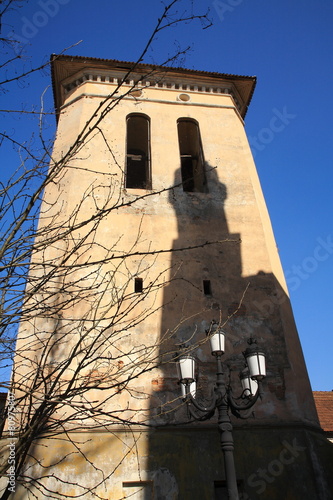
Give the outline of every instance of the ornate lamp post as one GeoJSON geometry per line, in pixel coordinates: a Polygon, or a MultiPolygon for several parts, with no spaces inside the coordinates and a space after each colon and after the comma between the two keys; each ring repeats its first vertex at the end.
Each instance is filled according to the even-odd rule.
{"type": "Polygon", "coordinates": [[[211,327],[207,334],[210,340],[212,354],[216,357],[217,364],[216,383],[212,400],[210,404],[205,406],[196,399],[195,358],[190,354],[180,355],[178,359],[179,363],[180,382],[184,399],[187,404],[189,415],[196,420],[205,420],[212,417],[217,409],[218,413],[218,425],[220,436],[221,447],[224,455],[225,473],[229,500],[239,500],[233,452],[234,448],[231,422],[229,414],[229,409],[236,417],[241,417],[240,412],[250,409],[256,402],[260,394],[260,384],[266,373],[264,352],[259,349],[254,339],[248,340],[249,346],[243,354],[247,364],[247,368],[241,372],[240,376],[243,392],[239,398],[233,398],[231,386],[223,381],[222,356],[225,351],[225,333],[216,322],[212,322],[211,327]],[[240,405],[239,400],[243,401],[240,405]]]}

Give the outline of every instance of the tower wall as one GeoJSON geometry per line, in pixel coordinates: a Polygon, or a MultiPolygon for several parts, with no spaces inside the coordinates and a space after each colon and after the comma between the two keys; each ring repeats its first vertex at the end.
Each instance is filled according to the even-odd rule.
{"type": "MultiPolygon", "coordinates": [[[[100,386],[88,391],[83,397],[89,401],[103,401],[106,415],[121,409],[128,425],[114,421],[90,434],[84,451],[112,474],[97,491],[107,490],[106,497],[114,500],[142,488],[135,498],[214,498],[214,482],[225,480],[217,438],[216,421],[188,425],[184,404],[181,399],[174,356],[182,344],[192,344],[199,361],[198,393],[207,397],[215,375],[215,364],[204,336],[213,318],[221,323],[227,334],[226,373],[234,387],[238,387],[238,373],[243,367],[242,353],[249,338],[255,337],[266,352],[268,372],[262,399],[255,407],[255,418],[234,421],[236,441],[236,466],[247,498],[280,498],[278,476],[307,469],[311,461],[308,449],[308,433],[317,431],[319,427],[311,390],[268,213],[244,129],[241,84],[202,74],[179,73],[159,75],[160,84],[131,87],[130,83],[119,88],[114,79],[120,71],[111,66],[105,79],[81,78],[79,71],[57,82],[61,103],[57,135],[53,155],[56,162],[71,148],[79,136],[80,142],[67,157],[66,166],[46,189],[39,227],[49,227],[51,232],[70,230],[41,252],[36,251],[31,273],[40,277],[42,266],[61,264],[52,286],[61,296],[56,304],[52,293],[51,313],[46,313],[45,298],[35,319],[35,328],[45,335],[66,333],[66,345],[59,344],[53,355],[54,359],[64,356],[86,328],[90,341],[97,332],[104,333],[97,350],[111,361],[90,366],[81,374],[89,380],[100,380],[100,386]],[[133,113],[149,117],[151,185],[148,189],[126,188],[126,118],[133,113]],[[177,126],[179,118],[195,121],[199,126],[206,176],[204,192],[186,192],[183,188],[177,126]],[[254,465],[267,464],[288,454],[289,460],[271,482],[256,475],[254,465]],[[102,390],[106,375],[117,372],[122,384],[102,390]],[[253,462],[249,464],[243,441],[250,443],[253,462]],[[197,466],[197,477],[190,483],[184,479],[197,466]],[[136,277],[142,280],[143,291],[137,293],[134,287],[136,277]],[[205,294],[203,280],[209,281],[212,291],[205,294]],[[127,381],[134,365],[135,377],[127,381]],[[120,91],[129,93],[119,101],[120,91]],[[234,91],[221,92],[226,85],[234,91]],[[62,297],[76,297],[68,303],[62,297]],[[207,449],[210,455],[210,464],[206,463],[207,449]],[[186,94],[189,100],[183,101],[180,94],[186,94]],[[187,458],[178,458],[185,449],[187,458]]],[[[71,466],[66,460],[61,473],[64,478],[71,468],[89,485],[96,472],[76,458],[71,466]]],[[[309,496],[284,496],[288,498],[314,498],[315,481],[302,475],[309,496]]],[[[65,440],[54,451],[60,457],[71,451],[72,444],[65,440]]],[[[18,344],[18,352],[26,341],[27,328],[23,323],[18,344]]],[[[63,374],[67,381],[79,362],[77,357],[63,374]]],[[[21,377],[34,370],[25,363],[21,377]]],[[[74,418],[68,428],[78,433],[74,418]]],[[[286,494],[295,495],[293,487],[286,494]]]]}
{"type": "MultiPolygon", "coordinates": [[[[244,129],[244,124],[231,95],[192,92],[188,102],[178,101],[180,90],[153,88],[145,88],[140,98],[126,97],[112,110],[100,124],[101,133],[96,133],[71,162],[71,167],[61,181],[61,198],[69,215],[81,202],[80,215],[84,221],[95,209],[95,197],[82,198],[93,183],[102,185],[95,194],[101,200],[109,199],[109,208],[121,200],[119,209],[113,210],[101,222],[97,230],[98,240],[107,246],[117,241],[116,251],[148,253],[126,260],[133,278],[140,273],[140,266],[154,264],[144,276],[144,283],[161,272],[166,280],[175,275],[178,298],[168,319],[167,307],[148,320],[149,335],[158,336],[176,328],[179,322],[201,311],[206,311],[194,320],[194,324],[202,324],[200,331],[201,336],[212,317],[220,316],[233,339],[243,340],[252,335],[262,338],[269,351],[268,370],[278,376],[278,381],[266,379],[273,392],[283,392],[282,403],[274,399],[269,403],[271,414],[292,420],[300,420],[310,423],[316,422],[316,415],[312,401],[305,367],[290,307],[289,300],[269,218],[244,129]],[[151,154],[152,190],[128,189],[124,187],[125,169],[126,117],[132,113],[143,113],[151,119],[151,154]],[[184,193],[182,186],[177,129],[177,120],[182,117],[191,118],[199,124],[206,169],[208,193],[184,193]],[[203,297],[202,279],[210,279],[213,290],[212,297],[203,297]],[[247,311],[232,316],[232,305],[242,303],[247,311]],[[186,251],[176,251],[183,248],[204,245],[207,241],[207,246],[186,251]],[[149,253],[169,249],[173,252],[158,255],[149,253]],[[281,360],[275,352],[283,352],[281,360]]],[[[60,116],[55,153],[65,151],[98,107],[103,97],[115,89],[115,85],[87,82],[74,89],[66,99],[60,116]]],[[[174,293],[160,290],[156,299],[159,307],[165,302],[165,293],[174,293]]],[[[137,327],[147,337],[147,328],[145,323],[137,327]]],[[[90,251],[96,252],[95,244],[90,251]]]]}

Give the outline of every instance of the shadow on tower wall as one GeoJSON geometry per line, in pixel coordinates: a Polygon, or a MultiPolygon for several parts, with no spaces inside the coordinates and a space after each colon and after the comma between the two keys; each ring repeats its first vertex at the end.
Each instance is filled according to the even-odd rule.
{"type": "MultiPolygon", "coordinates": [[[[149,456],[147,476],[150,480],[151,488],[145,492],[145,500],[177,499],[182,500],[217,500],[227,498],[226,493],[223,461],[216,419],[199,423],[189,422],[178,384],[176,363],[166,354],[176,350],[184,343],[196,346],[194,353],[198,361],[198,396],[208,399],[215,380],[215,361],[205,340],[205,332],[213,319],[220,322],[227,334],[225,358],[227,362],[225,376],[230,380],[236,394],[241,392],[238,374],[244,366],[243,352],[246,347],[246,340],[254,336],[265,350],[268,375],[264,385],[264,397],[254,408],[255,413],[246,420],[234,421],[235,454],[236,468],[242,499],[287,499],[300,500],[318,498],[315,476],[319,471],[314,471],[309,452],[311,430],[305,428],[303,411],[307,404],[311,415],[313,405],[312,396],[288,298],[272,273],[261,271],[252,276],[242,276],[241,233],[230,233],[225,212],[227,189],[218,179],[216,169],[207,166],[208,193],[184,192],[181,186],[170,191],[169,201],[173,208],[178,222],[178,238],[173,243],[174,250],[211,242],[217,242],[190,250],[177,251],[171,254],[171,272],[170,281],[164,292],[161,338],[171,332],[168,342],[161,344],[161,359],[163,363],[163,376],[153,381],[155,390],[151,399],[151,420],[155,426],[149,435],[149,456]],[[294,379],[296,372],[304,374],[303,389],[298,395],[294,379]],[[291,363],[287,352],[292,346],[295,362],[291,363]],[[259,469],[268,470],[264,478],[257,474],[259,469]],[[279,459],[286,456],[285,463],[279,459]]],[[[315,436],[316,446],[322,446],[321,436],[315,436]]],[[[180,183],[180,171],[176,172],[175,185],[180,183]]]]}

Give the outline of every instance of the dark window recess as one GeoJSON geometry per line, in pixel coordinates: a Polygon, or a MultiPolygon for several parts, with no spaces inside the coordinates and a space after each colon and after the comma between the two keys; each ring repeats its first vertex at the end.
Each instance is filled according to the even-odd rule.
{"type": "Polygon", "coordinates": [[[137,293],[141,293],[143,290],[143,279],[141,278],[135,278],[134,285],[134,292],[137,293]]]}
{"type": "MultiPolygon", "coordinates": [[[[214,500],[228,500],[229,498],[227,486],[226,481],[214,481],[214,500]]],[[[243,498],[243,481],[241,480],[237,480],[237,487],[240,499],[241,498],[243,498]]]]}
{"type": "Polygon", "coordinates": [[[228,500],[228,493],[226,484],[216,484],[215,482],[214,487],[214,494],[215,492],[214,500],[228,500]]]}
{"type": "Polygon", "coordinates": [[[187,119],[178,119],[178,134],[180,154],[181,164],[181,171],[183,190],[187,192],[207,192],[207,186],[204,165],[203,153],[201,143],[199,127],[195,121],[187,119]]]}
{"type": "Polygon", "coordinates": [[[126,173],[125,188],[151,189],[150,169],[150,140],[149,119],[143,115],[129,115],[127,118],[127,132],[126,155],[126,173]]]}
{"type": "Polygon", "coordinates": [[[203,290],[205,295],[212,295],[211,288],[211,284],[210,280],[203,280],[203,290]]]}
{"type": "Polygon", "coordinates": [[[153,500],[153,481],[140,481],[132,482],[123,482],[123,489],[126,496],[122,498],[128,498],[132,500],[137,499],[153,500]]]}

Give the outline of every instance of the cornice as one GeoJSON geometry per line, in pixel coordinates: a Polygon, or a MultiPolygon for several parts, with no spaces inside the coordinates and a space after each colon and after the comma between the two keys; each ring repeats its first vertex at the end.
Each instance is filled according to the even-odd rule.
{"type": "Polygon", "coordinates": [[[85,82],[94,82],[101,84],[121,86],[124,91],[132,89],[154,88],[179,91],[188,93],[217,94],[227,94],[232,96],[240,115],[244,118],[256,84],[256,77],[252,77],[183,69],[179,68],[161,67],[150,65],[125,62],[121,61],[100,59],[77,56],[51,55],[52,78],[56,110],[58,114],[69,92],[85,82]]]}

